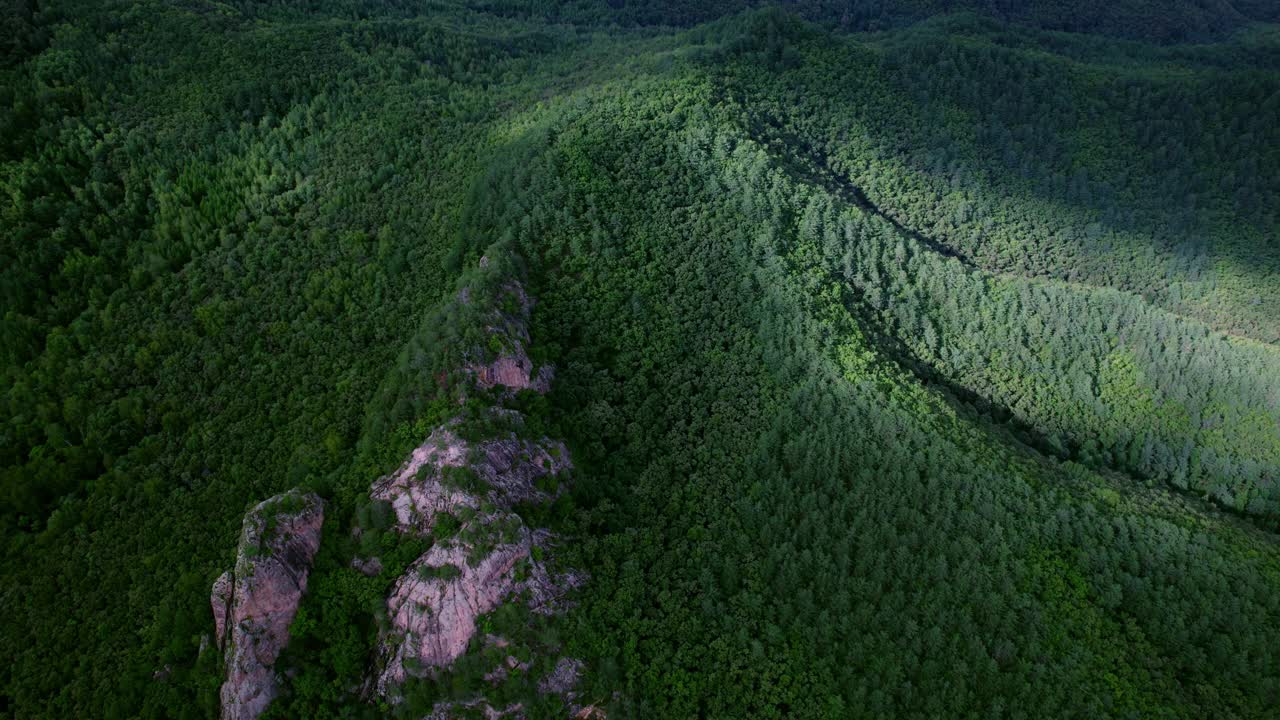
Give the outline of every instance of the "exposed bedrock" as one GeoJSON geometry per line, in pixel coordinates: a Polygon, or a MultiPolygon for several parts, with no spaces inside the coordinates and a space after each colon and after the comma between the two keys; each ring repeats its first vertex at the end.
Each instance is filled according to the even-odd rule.
{"type": "Polygon", "coordinates": [[[225,678],[220,693],[222,720],[250,720],[259,716],[278,694],[274,664],[288,640],[288,630],[304,594],[311,565],[320,543],[324,512],[323,501],[314,494],[294,490],[269,499],[254,507],[244,518],[234,569],[224,573],[214,582],[211,597],[218,646],[225,651],[225,678]]]}

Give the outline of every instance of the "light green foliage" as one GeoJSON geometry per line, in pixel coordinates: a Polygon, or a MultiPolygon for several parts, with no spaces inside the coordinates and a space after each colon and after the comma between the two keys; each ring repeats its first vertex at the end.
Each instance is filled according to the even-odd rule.
{"type": "MultiPolygon", "coordinates": [[[[1280,315],[1275,238],[1280,184],[1276,26],[1267,3],[1085,3],[853,2],[739,12],[753,3],[366,2],[53,2],[0,10],[19,32],[0,49],[0,519],[4,532],[0,697],[15,717],[215,717],[219,653],[198,648],[212,629],[208,590],[234,547],[246,504],[299,485],[326,498],[325,536],[284,658],[285,690],[271,717],[423,717],[436,701],[487,695],[495,706],[522,701],[530,717],[564,717],[560,701],[535,692],[561,653],[587,662],[581,697],[618,717],[1268,717],[1280,703],[1280,494],[1280,315]],[[508,603],[482,621],[509,649],[475,646],[453,669],[407,687],[404,705],[369,704],[361,695],[391,585],[433,542],[401,535],[367,488],[453,417],[463,438],[501,431],[566,439],[574,471],[539,487],[566,492],[553,505],[517,509],[528,527],[549,527],[563,540],[535,559],[589,574],[570,614],[550,619],[508,603]],[[466,353],[490,351],[489,312],[515,309],[500,288],[517,278],[533,298],[530,358],[557,368],[552,393],[514,397],[523,425],[486,414],[495,393],[462,393],[466,353]],[[506,654],[534,664],[493,688],[482,679],[506,654]],[[377,556],[385,569],[369,578],[350,565],[377,556]]],[[[433,541],[453,540],[475,515],[438,517],[433,541]]],[[[474,473],[451,472],[450,482],[479,491],[474,473]]]]}

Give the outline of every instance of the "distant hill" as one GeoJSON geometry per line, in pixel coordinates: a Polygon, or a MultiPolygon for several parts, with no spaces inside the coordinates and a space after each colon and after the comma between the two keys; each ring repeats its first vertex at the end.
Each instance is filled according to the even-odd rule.
{"type": "Polygon", "coordinates": [[[785,0],[775,3],[750,0],[711,0],[707,2],[686,2],[679,0],[593,0],[552,4],[514,0],[479,0],[465,5],[497,13],[547,17],[569,21],[580,19],[628,24],[690,26],[751,8],[778,5],[809,19],[854,31],[883,30],[899,27],[934,15],[969,10],[1003,21],[1049,30],[1091,33],[1163,43],[1213,40],[1251,21],[1277,21],[1280,17],[1276,4],[1259,0],[1084,0],[1063,3],[1047,0],[785,0]]]}

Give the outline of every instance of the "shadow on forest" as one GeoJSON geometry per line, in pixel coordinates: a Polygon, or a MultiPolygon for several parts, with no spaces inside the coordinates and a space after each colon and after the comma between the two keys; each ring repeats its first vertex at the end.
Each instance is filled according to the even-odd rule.
{"type": "MultiPolygon", "coordinates": [[[[1182,489],[1164,482],[1156,483],[1150,478],[1107,462],[1099,462],[1086,458],[1077,439],[1063,436],[1057,440],[1021,419],[1007,406],[970,389],[950,378],[922,358],[884,324],[855,287],[844,283],[842,302],[846,310],[859,321],[859,325],[878,354],[889,359],[914,375],[924,386],[936,389],[959,414],[1013,443],[1019,444],[1041,456],[1061,462],[1071,461],[1090,468],[1096,472],[1106,472],[1140,486],[1157,488],[1192,504],[1200,511],[1217,512],[1233,517],[1253,527],[1272,532],[1280,529],[1261,518],[1210,500],[1189,489],[1182,489]]],[[[880,210],[860,189],[830,169],[825,157],[797,139],[790,147],[807,150],[805,158],[770,156],[798,183],[816,185],[834,197],[884,221],[901,233],[936,253],[956,259],[972,271],[985,272],[969,260],[946,245],[904,226],[880,210]]]]}
{"type": "Polygon", "coordinates": [[[1270,66],[1266,38],[1218,44],[1212,50],[1242,56],[1229,68],[1203,65],[1199,48],[1125,43],[1118,56],[1099,40],[1032,31],[1013,31],[977,18],[937,18],[884,40],[851,39],[790,20],[758,16],[744,20],[743,37],[725,46],[755,67],[739,81],[725,81],[726,101],[739,104],[758,142],[810,157],[798,174],[821,181],[849,203],[875,212],[907,235],[938,252],[987,270],[1105,287],[1135,294],[1171,313],[1194,318],[1218,330],[1273,343],[1280,340],[1280,298],[1266,294],[1268,278],[1280,268],[1280,249],[1263,242],[1272,220],[1267,210],[1278,179],[1268,169],[1268,151],[1207,152],[1231,139],[1188,128],[1217,127],[1223,115],[1260,140],[1273,135],[1235,95],[1264,104],[1275,89],[1257,73],[1270,66]],[[899,167],[865,188],[845,188],[843,157],[830,147],[851,123],[864,129],[871,147],[852,162],[885,160],[899,167]],[[873,88],[847,78],[841,68],[869,64],[873,88]],[[1075,107],[1083,102],[1106,109],[1113,123],[1076,115],[1075,107]],[[906,181],[907,196],[880,208],[872,201],[906,181]],[[897,67],[914,63],[930,67],[934,79],[905,76],[897,67]],[[979,191],[962,201],[951,196],[957,185],[979,191]],[[1166,119],[1186,116],[1196,119],[1190,127],[1166,119]],[[1009,178],[1011,184],[990,185],[982,178],[1009,178]],[[1104,65],[1095,66],[1092,52],[1103,54],[1104,65]],[[1049,39],[1067,47],[1041,48],[1049,39]]]}

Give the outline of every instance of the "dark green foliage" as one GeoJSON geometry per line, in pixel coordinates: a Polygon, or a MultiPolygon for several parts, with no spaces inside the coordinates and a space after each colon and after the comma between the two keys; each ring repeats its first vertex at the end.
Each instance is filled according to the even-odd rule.
{"type": "Polygon", "coordinates": [[[540,0],[479,0],[468,5],[500,15],[524,19],[545,18],[561,21],[650,26],[690,26],[749,9],[773,6],[815,22],[848,31],[873,31],[899,28],[937,14],[969,11],[1013,24],[1050,30],[1091,33],[1167,43],[1216,39],[1254,20],[1275,22],[1280,19],[1280,10],[1260,0],[1078,0],[1069,3],[1050,0],[869,0],[704,0],[696,3],[679,0],[571,0],[557,3],[540,0]]]}
{"type": "Polygon", "coordinates": [[[425,565],[419,566],[418,571],[419,576],[423,579],[429,579],[433,578],[447,581],[459,577],[463,571],[459,567],[447,564],[438,567],[425,565]]]}
{"type": "MultiPolygon", "coordinates": [[[[1280,351],[1276,206],[1280,205],[1280,38],[1265,2],[799,2],[739,14],[754,3],[300,1],[27,3],[1,5],[0,154],[0,523],[4,538],[0,705],[16,717],[215,717],[221,658],[201,643],[212,631],[208,587],[231,560],[245,507],[292,486],[318,491],[327,501],[324,541],[283,662],[290,672],[271,717],[421,717],[437,702],[486,694],[495,706],[520,700],[532,717],[563,717],[561,703],[535,691],[562,652],[588,662],[582,701],[605,704],[611,717],[1269,717],[1280,704],[1280,351]],[[567,493],[548,506],[517,508],[529,527],[551,527],[563,540],[548,561],[591,574],[571,614],[547,619],[509,603],[485,618],[482,628],[512,641],[501,653],[480,639],[451,671],[406,687],[407,702],[393,710],[361,699],[391,584],[430,546],[392,531],[393,513],[366,492],[438,426],[458,416],[462,436],[565,437],[575,470],[539,487],[567,493]],[[494,338],[485,323],[513,277],[533,295],[530,357],[557,370],[552,394],[514,397],[523,424],[485,412],[496,395],[474,391],[459,405],[462,359],[494,338]],[[533,665],[494,687],[482,678],[509,654],[533,665]],[[384,570],[369,578],[351,560],[374,556],[384,570]]],[[[443,515],[432,536],[454,538],[470,518],[443,515]]],[[[459,469],[447,481],[477,491],[477,476],[459,469]]]]}
{"type": "MultiPolygon", "coordinates": [[[[342,467],[350,469],[368,401],[421,314],[449,286],[441,267],[478,139],[452,115],[478,122],[503,101],[485,88],[488,75],[450,79],[459,69],[418,66],[410,76],[392,66],[393,50],[369,30],[263,25],[170,3],[149,3],[132,9],[85,4],[76,23],[60,26],[47,51],[6,74],[5,131],[0,286],[3,303],[3,438],[0,442],[5,543],[4,684],[8,707],[39,716],[201,716],[216,708],[216,660],[196,660],[202,634],[211,634],[207,587],[231,559],[245,505],[299,483],[343,493],[342,467]],[[166,665],[174,669],[162,683],[151,676],[166,665]],[[440,157],[451,157],[451,172],[441,172],[440,157]]],[[[501,75],[523,51],[488,47],[427,23],[412,41],[501,75]]],[[[332,498],[338,518],[348,516],[355,493],[332,498]]],[[[373,473],[344,481],[366,489],[373,473]]]]}

